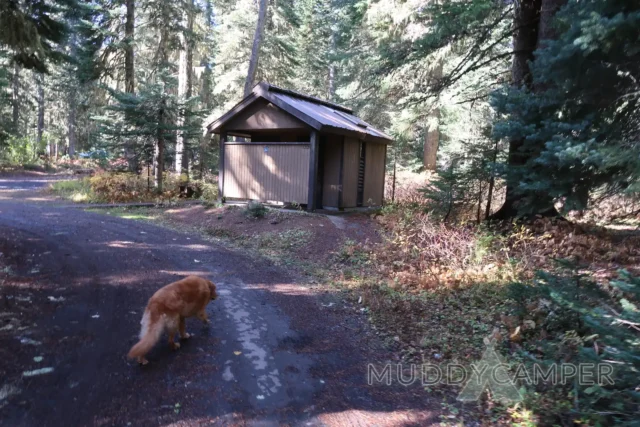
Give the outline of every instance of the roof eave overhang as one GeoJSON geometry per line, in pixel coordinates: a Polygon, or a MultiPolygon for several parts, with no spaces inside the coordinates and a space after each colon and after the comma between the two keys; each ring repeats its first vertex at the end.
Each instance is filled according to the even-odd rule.
{"type": "Polygon", "coordinates": [[[385,144],[389,144],[393,143],[393,139],[389,138],[372,135],[366,132],[360,132],[342,128],[328,125],[324,125],[319,131],[324,132],[335,134],[343,135],[352,137],[368,142],[380,143],[385,144]]]}

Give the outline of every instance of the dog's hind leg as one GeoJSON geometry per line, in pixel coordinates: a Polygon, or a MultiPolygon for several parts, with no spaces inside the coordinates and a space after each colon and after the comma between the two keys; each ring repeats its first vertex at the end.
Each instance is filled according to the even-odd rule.
{"type": "Polygon", "coordinates": [[[191,337],[191,334],[187,333],[185,329],[186,325],[185,324],[185,317],[181,316],[180,315],[179,326],[179,331],[181,339],[187,339],[191,337]]]}
{"type": "Polygon", "coordinates": [[[179,320],[177,315],[175,318],[171,318],[167,323],[168,337],[168,342],[170,346],[174,351],[180,348],[180,344],[174,341],[174,338],[179,328],[179,320]]]}

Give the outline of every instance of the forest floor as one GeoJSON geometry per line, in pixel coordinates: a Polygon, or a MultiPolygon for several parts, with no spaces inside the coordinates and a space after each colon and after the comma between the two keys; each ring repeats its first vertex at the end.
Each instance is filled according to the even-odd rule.
{"type": "MultiPolygon", "coordinates": [[[[438,424],[452,420],[444,409],[453,406],[432,396],[420,386],[367,385],[367,366],[396,360],[367,321],[366,311],[336,294],[334,290],[314,283],[283,263],[204,238],[188,227],[203,226],[220,230],[211,224],[233,223],[246,234],[256,223],[241,221],[232,208],[230,214],[194,207],[166,212],[182,225],[171,228],[133,219],[153,219],[154,210],[112,212],[108,215],[63,206],[37,191],[36,177],[4,177],[0,191],[0,358],[0,418],[2,424],[19,426],[76,425],[390,425],[396,426],[438,424]],[[150,355],[150,365],[142,368],[124,358],[128,350],[136,340],[142,311],[148,297],[159,287],[187,274],[201,274],[217,283],[221,297],[207,308],[213,324],[209,329],[190,319],[186,325],[196,335],[175,353],[160,344],[150,355]]],[[[330,229],[347,239],[376,239],[376,232],[359,219],[335,222],[323,216],[292,213],[290,221],[262,222],[260,235],[273,232],[270,239],[260,239],[260,246],[288,253],[290,244],[311,236],[287,230],[312,229],[321,237],[330,229]],[[285,231],[283,222],[294,225],[285,231]]],[[[336,247],[336,242],[325,241],[313,250],[336,247]]],[[[315,259],[311,247],[298,252],[315,259]]]]}

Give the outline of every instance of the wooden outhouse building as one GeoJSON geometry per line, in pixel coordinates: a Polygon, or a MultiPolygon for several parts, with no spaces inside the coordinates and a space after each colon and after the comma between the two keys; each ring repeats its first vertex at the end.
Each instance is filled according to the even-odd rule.
{"type": "Polygon", "coordinates": [[[346,107],[265,83],[258,83],[250,94],[229,111],[207,126],[208,132],[220,134],[219,193],[226,200],[247,200],[306,205],[307,209],[335,209],[380,206],[383,200],[387,145],[393,141],[389,136],[353,115],[353,111],[346,107]]]}

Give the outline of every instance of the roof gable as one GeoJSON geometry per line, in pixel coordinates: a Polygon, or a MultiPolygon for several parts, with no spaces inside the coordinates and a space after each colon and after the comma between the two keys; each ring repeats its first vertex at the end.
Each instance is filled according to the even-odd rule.
{"type": "Polygon", "coordinates": [[[232,117],[225,123],[225,127],[230,130],[237,131],[247,131],[259,129],[261,130],[284,129],[308,129],[307,125],[261,97],[259,99],[243,109],[232,117]]]}

